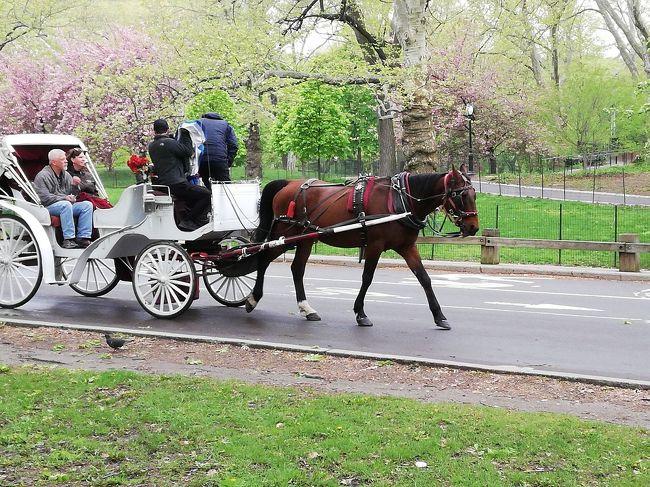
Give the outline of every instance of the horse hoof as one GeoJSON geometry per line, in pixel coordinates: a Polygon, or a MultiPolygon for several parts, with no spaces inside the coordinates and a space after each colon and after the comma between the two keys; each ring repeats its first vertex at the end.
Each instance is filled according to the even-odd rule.
{"type": "Polygon", "coordinates": [[[451,328],[451,326],[447,319],[442,319],[438,321],[436,321],[436,326],[442,329],[446,330],[450,330],[451,328]]]}
{"type": "Polygon", "coordinates": [[[309,321],[321,321],[321,320],[320,316],[316,313],[310,313],[305,316],[305,318],[309,321]]]}
{"type": "Polygon", "coordinates": [[[373,324],[371,320],[366,316],[360,317],[362,316],[357,316],[356,320],[359,327],[360,326],[365,327],[369,327],[373,326],[373,324]]]}

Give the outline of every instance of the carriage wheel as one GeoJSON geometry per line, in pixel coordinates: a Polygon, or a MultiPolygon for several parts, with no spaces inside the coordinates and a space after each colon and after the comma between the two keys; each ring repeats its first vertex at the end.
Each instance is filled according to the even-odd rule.
{"type": "MultiPolygon", "coordinates": [[[[90,258],[87,262],[84,268],[79,283],[69,285],[74,291],[84,296],[93,297],[98,297],[106,294],[116,287],[119,282],[119,278],[115,269],[115,263],[113,259],[94,259],[90,258]]],[[[68,258],[62,262],[62,269],[63,277],[66,278],[72,274],[78,259],[68,258]]]]}
{"type": "MultiPolygon", "coordinates": [[[[211,296],[220,303],[229,307],[238,307],[244,305],[256,282],[256,270],[240,276],[225,275],[219,271],[216,267],[205,265],[203,275],[203,280],[206,287],[211,296]]],[[[219,243],[222,248],[229,249],[250,242],[242,237],[232,237],[223,240],[219,243]]]]}
{"type": "Polygon", "coordinates": [[[40,250],[33,233],[24,221],[14,215],[0,215],[0,306],[6,308],[14,308],[22,305],[31,299],[41,284],[43,273],[40,250]]]}
{"type": "Polygon", "coordinates": [[[143,249],[136,259],[133,276],[133,287],[136,298],[142,307],[149,313],[158,318],[172,318],[181,314],[189,308],[195,295],[196,277],[193,261],[185,250],[177,244],[170,242],[153,242],[143,249]]]}

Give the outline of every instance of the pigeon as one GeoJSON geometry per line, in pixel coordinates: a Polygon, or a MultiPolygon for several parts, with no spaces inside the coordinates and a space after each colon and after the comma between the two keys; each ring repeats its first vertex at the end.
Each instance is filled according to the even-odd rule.
{"type": "Polygon", "coordinates": [[[106,344],[107,342],[108,346],[116,350],[121,348],[126,343],[133,340],[127,340],[119,338],[114,338],[109,335],[110,334],[105,334],[106,344]]]}

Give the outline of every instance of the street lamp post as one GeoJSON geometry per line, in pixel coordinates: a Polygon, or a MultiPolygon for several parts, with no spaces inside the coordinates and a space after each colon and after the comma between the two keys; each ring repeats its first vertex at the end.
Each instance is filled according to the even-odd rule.
{"type": "Polygon", "coordinates": [[[466,103],[466,111],[465,115],[468,120],[469,130],[469,142],[468,165],[468,171],[473,174],[474,168],[474,160],[472,138],[473,135],[472,130],[472,122],[475,118],[474,113],[474,108],[472,103],[466,103]]]}

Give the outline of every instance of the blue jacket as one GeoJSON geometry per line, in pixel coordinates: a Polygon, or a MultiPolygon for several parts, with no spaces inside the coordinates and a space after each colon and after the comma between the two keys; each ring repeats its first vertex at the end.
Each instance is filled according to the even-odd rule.
{"type": "Polygon", "coordinates": [[[212,166],[219,165],[223,165],[232,166],[233,162],[238,150],[238,141],[232,126],[226,122],[220,114],[214,112],[210,112],[203,115],[198,122],[203,129],[205,136],[204,148],[199,165],[208,163],[212,166]]]}

